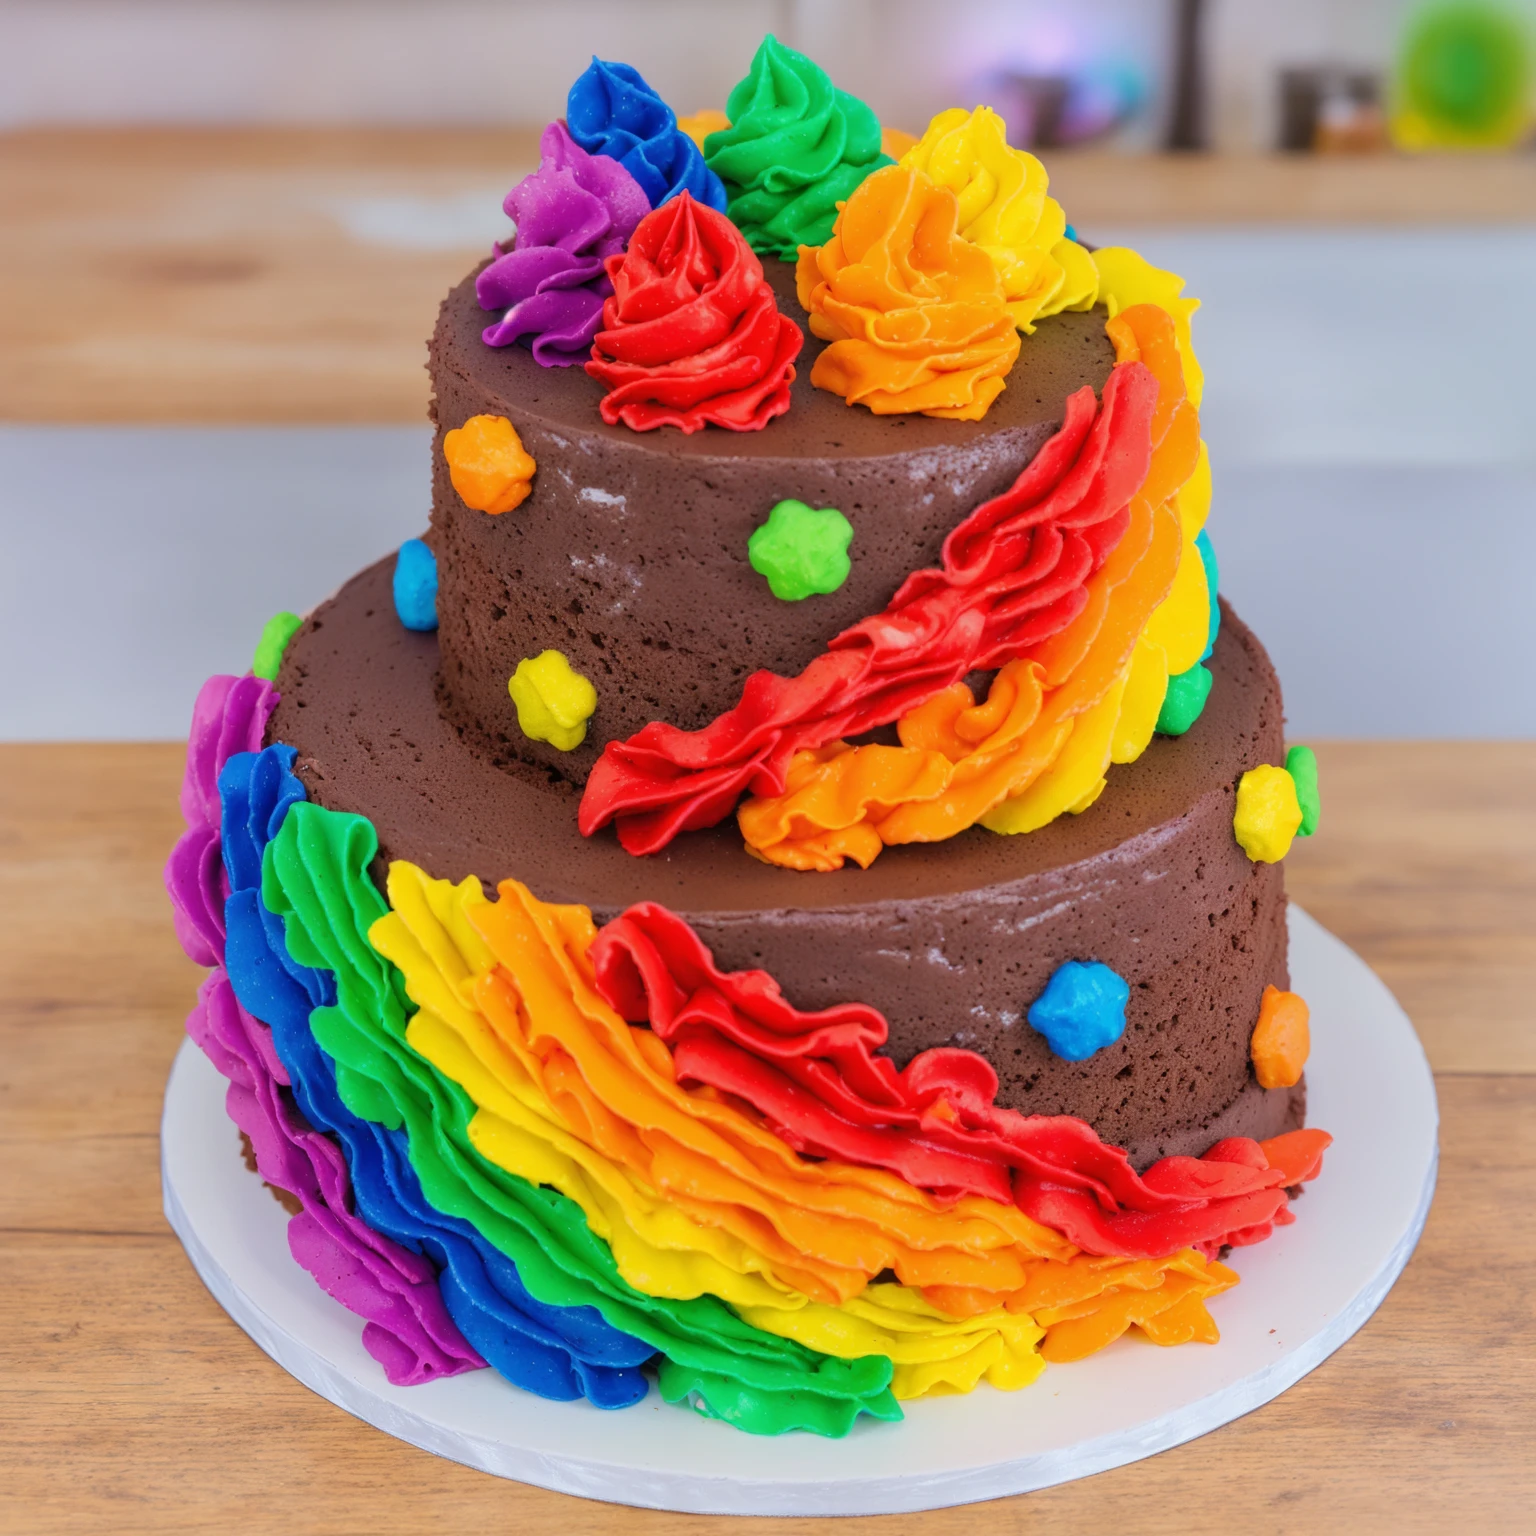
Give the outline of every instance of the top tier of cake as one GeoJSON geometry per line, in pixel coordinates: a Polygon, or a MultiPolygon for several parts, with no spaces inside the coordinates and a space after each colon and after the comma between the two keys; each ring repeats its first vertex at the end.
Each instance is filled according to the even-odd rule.
{"type": "MultiPolygon", "coordinates": [[[[824,344],[807,333],[789,412],[758,432],[642,433],[603,424],[597,409],[603,390],[579,368],[540,367],[522,346],[487,347],[472,277],[455,287],[442,307],[430,352],[435,436],[431,541],[438,559],[442,708],[453,724],[503,766],[529,765],[580,785],[607,741],[626,738],[653,719],[696,730],[736,702],[744,678],[760,668],[791,676],[809,663],[838,631],[883,608],[910,571],[937,564],[944,536],[976,506],[1007,488],[1061,423],[1066,396],[1086,385],[1099,394],[1115,362],[1102,311],[1053,315],[1027,338],[1001,397],[979,424],[915,415],[875,416],[809,384],[810,367],[824,344]],[[794,602],[779,600],[748,562],[748,538],[786,497],[842,511],[854,528],[851,575],[838,591],[794,602]],[[510,514],[491,516],[466,508],[450,481],[441,445],[444,433],[481,414],[510,417],[538,467],[530,497],[510,514]],[[523,735],[506,685],[519,661],[555,648],[597,686],[598,705],[580,747],[566,752],[523,735]]],[[[767,258],[764,264],[782,312],[804,326],[791,266],[767,258]]]]}

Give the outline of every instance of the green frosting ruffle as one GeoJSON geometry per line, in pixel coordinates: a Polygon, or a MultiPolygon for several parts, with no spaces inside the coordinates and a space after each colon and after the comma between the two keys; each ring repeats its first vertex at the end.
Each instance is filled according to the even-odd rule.
{"type": "Polygon", "coordinates": [[[893,162],[881,150],[881,126],[871,108],[835,87],[823,70],[807,57],[783,45],[770,33],[757,51],[748,74],[731,92],[726,110],[732,126],[708,136],[703,144],[706,163],[723,181],[729,198],[727,211],[755,251],[794,261],[801,245],[821,245],[831,236],[838,207],[871,172],[893,162]]]}
{"type": "Polygon", "coordinates": [[[646,1341],[662,1354],[658,1381],[662,1395],[754,1433],[776,1434],[799,1429],[836,1437],[847,1433],[862,1412],[887,1421],[903,1417],[889,1389],[893,1365],[883,1356],[836,1360],[752,1327],[716,1297],[680,1301],[646,1296],[622,1280],[609,1247],[591,1231],[580,1208],[565,1196],[499,1169],[473,1147],[467,1130],[477,1108],[464,1092],[437,1072],[405,1042],[411,1005],[398,970],[374,950],[365,935],[389,909],[367,873],[377,853],[377,836],[367,819],[301,802],[292,806],[263,857],[262,902],[284,920],[287,947],[295,962],[335,973],[338,1002],[312,1011],[310,1029],[335,1063],[339,1094],[353,1114],[408,1134],[409,1156],[427,1198],[440,1210],[468,1221],[515,1263],[527,1291],[550,1306],[593,1306],[611,1325],[646,1341]]]}

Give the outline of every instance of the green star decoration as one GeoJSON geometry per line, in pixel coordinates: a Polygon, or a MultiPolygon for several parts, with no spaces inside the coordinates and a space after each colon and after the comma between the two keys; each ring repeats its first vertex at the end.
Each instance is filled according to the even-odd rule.
{"type": "Polygon", "coordinates": [[[835,508],[814,509],[798,499],[785,499],[773,507],[766,522],[753,531],[748,544],[749,560],[755,571],[767,578],[772,595],[784,601],[799,601],[811,595],[834,593],[846,580],[852,568],[848,553],[854,530],[848,519],[835,508]]]}

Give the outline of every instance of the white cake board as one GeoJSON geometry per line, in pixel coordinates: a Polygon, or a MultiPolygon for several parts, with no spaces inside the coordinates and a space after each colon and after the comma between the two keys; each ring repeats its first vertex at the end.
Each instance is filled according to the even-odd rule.
{"type": "Polygon", "coordinates": [[[1260,1245],[1233,1253],[1242,1284],[1212,1302],[1222,1342],[1162,1349],[1130,1336],[1083,1362],[1049,1368],[1033,1386],[1012,1394],[990,1389],[906,1404],[903,1424],[861,1423],[840,1442],[800,1433],[768,1440],[663,1403],[654,1391],[637,1407],[608,1413],[584,1403],[551,1403],[520,1391],[488,1369],[411,1388],[393,1388],[361,1345],[361,1322],[325,1295],[288,1254],[285,1213],[236,1155],[236,1132],[224,1113],[224,1081],[190,1041],[182,1046],[169,1080],[161,1129],[165,1212],[210,1292],[261,1348],[311,1390],[386,1432],[426,1450],[503,1477],[609,1502],[697,1513],[808,1515],[900,1513],[992,1499],[1091,1475],[1195,1438],[1266,1403],[1322,1362],[1366,1322],[1407,1262],[1425,1222],[1436,1179],[1438,1110],[1430,1069],[1408,1019],[1384,985],[1354,953],[1295,906],[1291,907],[1291,973],[1312,1014],[1308,1121],[1334,1133],[1323,1174],[1296,1204],[1297,1221],[1260,1245]]]}

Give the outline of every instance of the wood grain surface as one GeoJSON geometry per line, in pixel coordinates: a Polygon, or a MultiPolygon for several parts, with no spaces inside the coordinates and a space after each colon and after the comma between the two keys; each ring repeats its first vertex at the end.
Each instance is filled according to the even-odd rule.
{"type": "MultiPolygon", "coordinates": [[[[421,422],[426,407],[425,345],[440,297],[502,231],[499,198],[537,159],[534,130],[113,130],[37,130],[0,135],[0,420],[95,422],[421,422]]],[[[1061,153],[1050,158],[1053,190],[1080,226],[1202,222],[1501,223],[1536,219],[1536,156],[1168,158],[1061,153]]]]}
{"type": "Polygon", "coordinates": [[[310,1394],[259,1352],[204,1291],[160,1214],[157,1128],[164,1082],[200,972],[178,952],[159,872],[180,825],[176,801],[183,752],[174,745],[0,747],[0,1244],[6,1257],[0,1321],[0,1530],[29,1533],[226,1531],[415,1533],[451,1528],[552,1536],[578,1531],[636,1536],[897,1531],[925,1536],[1053,1532],[1220,1533],[1530,1531],[1536,1491],[1536,1326],[1530,1277],[1536,1270],[1536,1036],[1531,999],[1536,989],[1536,745],[1400,744],[1320,746],[1326,820],[1287,863],[1292,894],[1375,965],[1414,1017],[1436,1070],[1443,1119],[1440,1189],[1419,1251],[1375,1318],[1332,1359],[1272,1404],[1192,1444],[1082,1482],[977,1507],[874,1520],[725,1520],[611,1508],[497,1480],[397,1443],[310,1394]]]}

